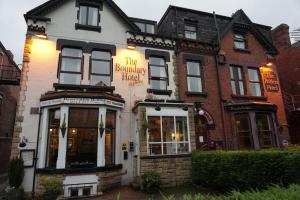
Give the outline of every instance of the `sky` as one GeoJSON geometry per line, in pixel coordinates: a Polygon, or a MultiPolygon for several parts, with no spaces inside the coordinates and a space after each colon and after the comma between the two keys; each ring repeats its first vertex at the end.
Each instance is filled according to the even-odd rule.
{"type": "MultiPolygon", "coordinates": [[[[290,26],[290,30],[294,30],[300,27],[300,0],[114,0],[117,4],[128,16],[142,18],[159,21],[169,5],[173,5],[209,12],[215,11],[218,14],[227,16],[231,16],[237,9],[243,9],[245,12],[253,22],[268,25],[274,28],[283,22],[290,26]]],[[[47,1],[45,0],[0,0],[0,40],[7,49],[11,50],[15,57],[16,64],[20,64],[22,60],[26,29],[26,24],[23,15],[24,14],[31,9],[47,1]]]]}

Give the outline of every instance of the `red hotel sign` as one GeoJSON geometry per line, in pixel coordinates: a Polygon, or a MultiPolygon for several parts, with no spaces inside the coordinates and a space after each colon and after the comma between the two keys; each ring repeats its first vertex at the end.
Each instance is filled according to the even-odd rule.
{"type": "Polygon", "coordinates": [[[264,70],[262,71],[264,83],[266,88],[267,92],[279,92],[279,84],[277,76],[272,70],[264,70]]]}

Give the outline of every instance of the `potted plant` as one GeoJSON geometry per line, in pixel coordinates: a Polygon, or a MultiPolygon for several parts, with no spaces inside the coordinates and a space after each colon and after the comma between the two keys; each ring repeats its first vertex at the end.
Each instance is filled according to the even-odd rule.
{"type": "Polygon", "coordinates": [[[41,184],[44,190],[43,195],[43,199],[46,200],[52,200],[57,199],[57,197],[61,194],[62,190],[62,183],[59,181],[55,179],[51,178],[44,178],[41,180],[41,184]]]}
{"type": "Polygon", "coordinates": [[[101,116],[101,120],[99,125],[99,129],[100,137],[102,138],[105,128],[104,129],[104,124],[102,118],[102,114],[101,116]]]}
{"type": "Polygon", "coordinates": [[[61,131],[63,137],[65,137],[66,129],[67,128],[66,125],[65,118],[65,114],[64,117],[63,122],[60,127],[61,131]]]}
{"type": "Polygon", "coordinates": [[[10,186],[6,189],[7,195],[7,199],[10,200],[19,200],[23,199],[23,192],[24,194],[23,188],[20,187],[23,181],[24,173],[24,167],[23,160],[20,158],[14,158],[10,161],[8,171],[9,184],[10,186]]]}

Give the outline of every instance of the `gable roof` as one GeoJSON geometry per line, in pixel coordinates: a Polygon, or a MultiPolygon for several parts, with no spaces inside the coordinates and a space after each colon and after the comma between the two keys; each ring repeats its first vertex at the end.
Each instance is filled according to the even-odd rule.
{"type": "Polygon", "coordinates": [[[4,46],[0,40],[0,49],[4,49],[3,50],[7,57],[10,63],[13,65],[20,71],[19,67],[18,66],[15,62],[11,56],[8,52],[8,51],[4,46]]]}
{"type": "Polygon", "coordinates": [[[292,43],[292,48],[300,48],[300,41],[297,42],[293,44],[292,43]]]}
{"type": "MultiPolygon", "coordinates": [[[[244,12],[243,10],[239,10],[230,17],[216,14],[217,22],[219,28],[221,39],[230,31],[235,24],[242,24],[247,25],[260,43],[264,46],[271,52],[275,54],[277,53],[277,51],[273,44],[271,34],[271,27],[259,24],[253,23],[244,12]]],[[[217,41],[217,32],[214,19],[214,14],[197,10],[170,5],[157,25],[159,30],[164,21],[171,11],[175,10],[175,12],[190,13],[194,14],[200,17],[201,21],[206,24],[204,24],[206,30],[201,30],[203,38],[200,38],[201,42],[206,42],[213,43],[217,41]]],[[[184,16],[180,16],[181,18],[184,16]]]]}
{"type": "MultiPolygon", "coordinates": [[[[53,10],[57,8],[61,5],[70,0],[49,0],[39,6],[38,6],[27,12],[24,16],[26,21],[30,18],[32,19],[36,19],[44,21],[48,21],[51,19],[43,17],[46,15],[44,14],[46,14],[53,10]]],[[[102,0],[105,2],[110,6],[131,29],[135,31],[139,31],[139,29],[130,19],[117,5],[113,0],[102,0]]]]}

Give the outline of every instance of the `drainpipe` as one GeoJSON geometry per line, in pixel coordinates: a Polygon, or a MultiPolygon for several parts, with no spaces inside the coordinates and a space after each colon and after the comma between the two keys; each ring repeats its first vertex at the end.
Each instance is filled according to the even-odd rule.
{"type": "Polygon", "coordinates": [[[35,190],[36,174],[37,163],[38,157],[39,141],[40,131],[41,119],[42,113],[40,110],[39,115],[38,130],[37,138],[37,142],[35,154],[34,163],[34,170],[33,179],[32,194],[32,198],[34,198],[35,194],[35,190]]]}
{"type": "Polygon", "coordinates": [[[222,122],[223,135],[225,146],[225,148],[228,149],[227,138],[226,132],[225,129],[225,120],[223,104],[223,100],[222,89],[220,80],[219,65],[219,59],[218,55],[219,55],[221,41],[220,36],[219,28],[217,22],[217,20],[215,12],[213,12],[214,19],[217,32],[217,53],[215,56],[215,58],[217,77],[218,90],[220,101],[221,118],[222,122]]]}

